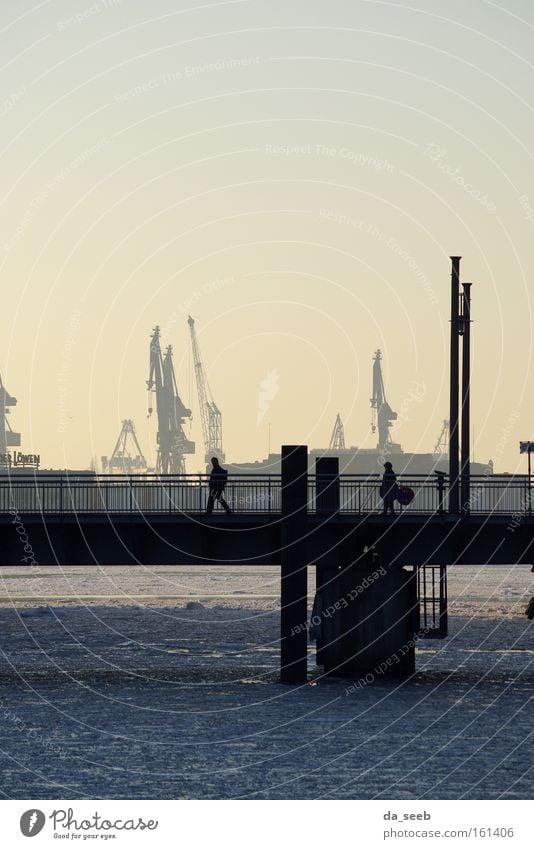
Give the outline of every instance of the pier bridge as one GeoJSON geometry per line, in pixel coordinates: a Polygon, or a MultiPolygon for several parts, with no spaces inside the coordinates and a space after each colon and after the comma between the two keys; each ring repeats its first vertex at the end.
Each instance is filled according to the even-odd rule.
{"type": "Polygon", "coordinates": [[[471,284],[465,283],[460,294],[460,257],[452,257],[451,288],[449,473],[438,472],[425,476],[401,476],[399,482],[415,492],[410,505],[393,516],[383,516],[379,474],[340,475],[337,457],[317,458],[314,474],[309,474],[307,446],[282,445],[280,476],[238,475],[230,477],[225,494],[233,512],[206,514],[209,484],[206,475],[109,476],[54,474],[0,475],[0,565],[24,564],[36,570],[46,564],[98,564],[281,565],[281,676],[284,681],[300,683],[306,680],[310,613],[307,606],[309,564],[315,564],[317,586],[311,619],[317,644],[317,660],[329,674],[356,676],[381,668],[383,674],[409,675],[414,669],[416,635],[443,636],[447,633],[447,567],[456,564],[534,564],[534,525],[530,469],[528,476],[490,475],[477,477],[470,475],[470,354],[471,284]],[[460,385],[460,338],[462,342],[460,385]]]}
{"type": "Polygon", "coordinates": [[[468,499],[457,513],[451,509],[450,478],[441,473],[424,476],[400,476],[399,483],[414,490],[413,502],[393,516],[383,516],[379,475],[338,475],[338,458],[317,459],[315,475],[308,475],[308,454],[306,446],[282,446],[282,476],[241,475],[229,478],[225,496],[233,511],[230,516],[216,507],[212,514],[206,514],[209,485],[208,476],[73,476],[66,474],[11,475],[0,478],[0,564],[38,570],[44,565],[169,564],[232,566],[243,564],[281,566],[281,679],[298,684],[307,678],[309,619],[316,623],[317,661],[331,674],[354,677],[382,667],[386,673],[406,675],[415,669],[415,640],[418,634],[444,636],[447,632],[446,568],[459,564],[534,564],[534,520],[529,476],[471,477],[468,499]],[[317,590],[313,613],[308,610],[308,565],[316,566],[317,590]],[[404,648],[401,658],[390,669],[385,665],[404,648]]]}
{"type": "MultiPolygon", "coordinates": [[[[283,547],[282,532],[287,517],[284,507],[284,492],[292,484],[282,481],[282,475],[238,475],[230,477],[224,496],[234,512],[229,516],[216,504],[213,514],[206,514],[210,479],[205,475],[128,475],[80,476],[41,473],[0,477],[0,565],[14,565],[28,561],[32,553],[39,564],[145,563],[150,564],[279,564],[283,547]]],[[[444,473],[399,476],[398,483],[414,490],[414,500],[392,517],[383,515],[379,475],[338,475],[335,457],[318,460],[319,474],[309,475],[306,468],[298,474],[300,519],[307,548],[307,563],[313,563],[334,546],[343,562],[353,560],[356,552],[373,546],[390,560],[475,564],[534,563],[533,539],[534,523],[531,485],[527,475],[471,476],[469,497],[460,514],[451,512],[449,478],[444,473]]],[[[286,461],[306,448],[285,446],[286,461]]]]}

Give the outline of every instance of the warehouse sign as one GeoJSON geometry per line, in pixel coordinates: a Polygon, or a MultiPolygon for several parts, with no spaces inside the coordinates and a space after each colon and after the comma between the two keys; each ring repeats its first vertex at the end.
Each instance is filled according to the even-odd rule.
{"type": "Polygon", "coordinates": [[[0,454],[0,465],[12,467],[39,468],[40,462],[40,455],[34,454],[25,454],[22,452],[10,452],[6,454],[0,454]]]}

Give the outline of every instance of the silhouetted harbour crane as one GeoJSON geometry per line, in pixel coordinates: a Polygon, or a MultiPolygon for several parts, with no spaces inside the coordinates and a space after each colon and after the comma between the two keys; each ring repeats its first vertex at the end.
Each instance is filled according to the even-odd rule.
{"type": "Polygon", "coordinates": [[[12,430],[8,420],[9,408],[17,405],[17,399],[10,395],[4,386],[0,375],[0,466],[4,466],[8,465],[7,454],[9,447],[17,447],[21,445],[21,435],[12,430]]]}
{"type": "Polygon", "coordinates": [[[442,430],[441,431],[434,449],[433,453],[435,457],[448,457],[449,449],[449,420],[443,420],[442,430]]]}
{"type": "Polygon", "coordinates": [[[102,457],[102,463],[103,471],[112,473],[116,471],[127,474],[147,469],[147,463],[139,444],[133,421],[129,418],[122,421],[122,428],[110,458],[102,457]]]}
{"type": "Polygon", "coordinates": [[[391,423],[397,419],[397,413],[393,411],[387,401],[385,391],[381,366],[381,350],[375,352],[373,363],[373,395],[370,401],[372,409],[375,411],[375,420],[373,420],[372,427],[374,433],[378,427],[378,450],[383,451],[394,447],[390,433],[391,423]]]}
{"type": "Polygon", "coordinates": [[[205,451],[205,460],[209,463],[212,457],[217,457],[221,463],[225,461],[225,456],[222,443],[222,415],[213,398],[205,372],[197,339],[194,319],[189,315],[188,320],[190,331],[197,388],[205,451]]]}
{"type": "MultiPolygon", "coordinates": [[[[191,418],[191,410],[185,407],[178,392],[172,357],[172,345],[168,346],[163,358],[160,341],[160,327],[156,326],[151,337],[149,378],[147,382],[149,393],[155,394],[158,423],[158,452],[156,469],[158,473],[185,474],[185,454],[195,454],[195,444],[186,437],[183,427],[185,420],[191,418]]],[[[153,407],[150,402],[148,414],[152,415],[153,407]]]]}
{"type": "Polygon", "coordinates": [[[329,445],[329,450],[345,450],[344,426],[339,413],[338,412],[329,445]]]}

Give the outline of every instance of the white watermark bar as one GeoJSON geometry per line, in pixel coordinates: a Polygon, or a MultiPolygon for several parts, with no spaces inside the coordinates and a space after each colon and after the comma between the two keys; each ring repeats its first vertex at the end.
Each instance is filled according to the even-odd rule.
{"type": "MultiPolygon", "coordinates": [[[[473,846],[532,847],[532,802],[524,800],[440,801],[396,800],[320,800],[296,801],[244,800],[183,800],[177,801],[121,800],[30,800],[1,802],[3,846],[28,846],[28,839],[35,836],[35,847],[58,846],[67,842],[87,845],[150,846],[159,847],[192,846],[196,849],[225,845],[238,849],[270,849],[274,846],[289,847],[305,844],[335,847],[424,846],[473,846]]],[[[250,793],[262,792],[255,786],[250,793]]]]}

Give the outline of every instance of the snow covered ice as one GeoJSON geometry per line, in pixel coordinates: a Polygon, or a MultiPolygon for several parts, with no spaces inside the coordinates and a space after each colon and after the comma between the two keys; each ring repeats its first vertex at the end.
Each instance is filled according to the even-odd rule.
{"type": "MultiPolygon", "coordinates": [[[[506,567],[453,567],[449,568],[450,636],[445,640],[420,640],[417,646],[417,674],[408,681],[377,681],[347,694],[351,681],[322,677],[310,644],[310,682],[298,688],[279,684],[279,570],[255,568],[138,567],[48,568],[37,575],[11,567],[1,569],[0,646],[0,690],[2,794],[4,798],[224,798],[456,799],[531,798],[534,673],[534,626],[523,613],[534,589],[528,566],[506,567]]],[[[310,568],[310,610],[314,575],[310,568]]]]}

